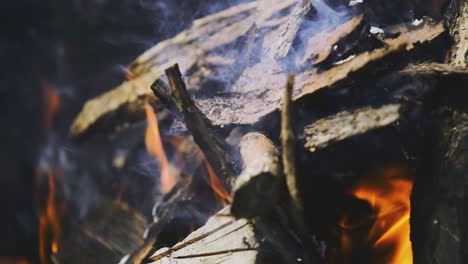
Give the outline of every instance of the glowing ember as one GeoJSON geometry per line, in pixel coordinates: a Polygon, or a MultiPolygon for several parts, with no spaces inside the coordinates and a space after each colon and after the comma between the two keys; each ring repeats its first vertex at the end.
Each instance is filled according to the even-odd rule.
{"type": "Polygon", "coordinates": [[[161,192],[166,193],[170,191],[176,183],[177,180],[176,175],[172,175],[170,172],[170,168],[168,160],[164,150],[159,129],[158,121],[155,113],[151,105],[146,101],[144,105],[145,109],[147,122],[147,127],[145,135],[145,142],[148,153],[155,159],[159,162],[161,170],[160,183],[161,181],[161,192]]]}
{"type": "Polygon", "coordinates": [[[212,189],[215,194],[218,201],[224,206],[231,201],[231,197],[221,182],[216,175],[213,169],[207,160],[205,158],[204,162],[207,169],[208,175],[208,183],[212,189]]]}
{"type": "MultiPolygon", "coordinates": [[[[409,170],[407,166],[397,165],[385,170],[383,172],[373,172],[362,178],[361,182],[354,188],[351,192],[356,198],[367,201],[370,205],[375,216],[375,220],[369,230],[365,239],[367,244],[370,245],[372,258],[376,259],[378,263],[388,263],[409,264],[413,263],[413,258],[410,237],[410,198],[412,186],[412,181],[409,175],[409,170]]],[[[342,250],[349,252],[351,247],[357,248],[351,237],[347,235],[343,235],[342,240],[342,250]]]]}

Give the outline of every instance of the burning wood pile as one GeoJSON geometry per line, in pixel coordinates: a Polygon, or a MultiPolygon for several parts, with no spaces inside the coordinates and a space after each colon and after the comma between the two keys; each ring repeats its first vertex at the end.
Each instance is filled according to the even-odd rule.
{"type": "MultiPolygon", "coordinates": [[[[124,121],[147,120],[145,142],[148,152],[160,165],[160,191],[166,195],[153,210],[154,221],[147,229],[143,240],[134,239],[132,250],[120,263],[464,263],[468,262],[467,160],[468,118],[465,99],[466,92],[468,41],[468,1],[452,0],[444,11],[430,10],[433,17],[396,21],[391,14],[403,8],[390,5],[385,13],[376,9],[374,1],[352,1],[348,4],[306,0],[256,0],[194,21],[192,27],[174,37],[158,44],[136,59],[128,68],[126,81],[116,88],[87,102],[71,127],[70,135],[81,142],[94,134],[114,129],[124,121]],[[162,140],[161,126],[170,127],[167,134],[173,154],[169,155],[162,140]],[[201,212],[213,216],[205,223],[206,218],[193,218],[201,212]]],[[[142,229],[143,220],[134,225],[128,224],[127,234],[142,229]]]]}

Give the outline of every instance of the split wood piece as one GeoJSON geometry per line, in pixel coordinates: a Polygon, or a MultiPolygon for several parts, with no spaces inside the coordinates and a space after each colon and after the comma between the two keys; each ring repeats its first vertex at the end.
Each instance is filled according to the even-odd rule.
{"type": "Polygon", "coordinates": [[[276,40],[273,44],[271,49],[267,51],[270,57],[277,59],[281,59],[287,56],[299,30],[299,29],[303,22],[305,16],[313,9],[312,0],[300,0],[289,16],[288,21],[284,24],[278,29],[279,33],[276,40]]]}
{"type": "Polygon", "coordinates": [[[198,108],[190,97],[177,64],[167,69],[166,73],[178,111],[178,112],[182,113],[185,125],[192,135],[195,142],[200,148],[209,162],[213,167],[219,177],[224,181],[230,183],[234,178],[236,171],[227,151],[227,143],[222,140],[216,135],[210,122],[198,108]]]}
{"type": "Polygon", "coordinates": [[[321,119],[304,128],[304,133],[306,136],[306,141],[305,146],[310,152],[314,152],[319,149],[324,148],[335,142],[341,141],[356,135],[362,134],[370,130],[386,126],[396,121],[400,118],[400,105],[396,104],[390,104],[378,108],[366,107],[355,110],[351,112],[345,111],[332,116],[321,119]]]}
{"type": "Polygon", "coordinates": [[[243,136],[240,142],[240,152],[243,163],[243,170],[236,180],[232,190],[232,195],[231,214],[237,218],[252,218],[269,214],[273,209],[277,203],[280,193],[280,186],[282,174],[279,159],[279,153],[272,141],[262,134],[257,132],[250,132],[243,136]]]}
{"type": "Polygon", "coordinates": [[[195,263],[220,263],[224,264],[233,263],[257,264],[288,263],[294,263],[300,261],[303,263],[309,263],[304,255],[300,250],[289,234],[282,229],[278,227],[278,223],[265,220],[260,220],[250,221],[246,219],[236,219],[230,215],[230,207],[226,207],[217,214],[211,217],[204,226],[191,233],[187,238],[170,248],[162,248],[155,252],[150,258],[152,264],[160,264],[171,263],[176,264],[195,263]],[[274,243],[270,242],[274,239],[274,243]]]}
{"type": "Polygon", "coordinates": [[[464,76],[468,78],[468,67],[460,67],[455,65],[451,65],[439,63],[422,63],[418,64],[413,64],[409,65],[403,69],[400,73],[410,75],[438,76],[459,76],[463,77],[464,76]]]}
{"type": "Polygon", "coordinates": [[[58,263],[68,263],[72,264],[91,263],[118,263],[122,256],[134,250],[143,244],[142,236],[147,224],[145,217],[128,207],[126,203],[119,201],[104,200],[86,216],[80,225],[79,229],[73,232],[60,243],[57,257],[58,263]]]}
{"type": "Polygon", "coordinates": [[[229,208],[225,208],[218,214],[210,218],[204,226],[193,232],[185,239],[171,248],[163,248],[159,250],[150,257],[153,264],[174,263],[192,263],[195,261],[203,263],[255,263],[256,257],[258,253],[259,241],[255,236],[253,226],[245,219],[236,220],[229,216],[229,208]]]}
{"type": "MultiPolygon", "coordinates": [[[[154,96],[148,88],[153,82],[164,74],[164,70],[178,62],[183,73],[191,70],[202,57],[220,57],[219,48],[228,47],[243,38],[255,23],[257,30],[274,30],[284,21],[280,18],[287,16],[282,11],[293,6],[299,0],[258,0],[253,2],[241,4],[209,16],[194,21],[191,27],[172,38],[161,42],[144,53],[128,66],[129,72],[133,75],[132,79],[124,82],[117,87],[97,97],[87,101],[78,115],[73,122],[70,128],[70,136],[76,137],[84,133],[89,129],[103,122],[108,122],[111,114],[119,110],[132,112],[137,109],[134,105],[141,106],[144,100],[149,98],[154,100],[154,96]]],[[[245,54],[241,48],[236,54],[231,52],[222,58],[223,63],[217,66],[228,68],[234,63],[239,54],[245,54]]],[[[206,63],[213,63],[213,60],[206,59],[206,63]]],[[[193,87],[198,87],[190,82],[193,87]]],[[[233,45],[237,48],[241,45],[233,45]]]]}
{"type": "MultiPolygon", "coordinates": [[[[303,207],[301,202],[299,190],[296,177],[295,152],[295,139],[292,124],[292,93],[294,85],[294,80],[295,76],[291,74],[288,77],[285,87],[284,101],[281,112],[281,136],[282,160],[287,187],[291,201],[291,213],[296,231],[304,238],[307,233],[304,221],[304,216],[303,207]]],[[[308,241],[304,241],[305,244],[308,241]]]]}

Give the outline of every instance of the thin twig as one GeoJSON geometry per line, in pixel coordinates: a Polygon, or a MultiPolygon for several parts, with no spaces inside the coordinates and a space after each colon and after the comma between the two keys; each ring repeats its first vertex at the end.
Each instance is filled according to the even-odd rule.
{"type": "Polygon", "coordinates": [[[291,123],[292,101],[292,92],[294,84],[294,75],[292,74],[288,76],[288,77],[285,89],[285,93],[283,105],[281,113],[281,134],[282,156],[283,165],[287,186],[291,201],[291,207],[293,220],[298,232],[305,234],[305,225],[303,219],[303,208],[300,200],[298,186],[297,188],[295,161],[295,141],[291,123]]]}

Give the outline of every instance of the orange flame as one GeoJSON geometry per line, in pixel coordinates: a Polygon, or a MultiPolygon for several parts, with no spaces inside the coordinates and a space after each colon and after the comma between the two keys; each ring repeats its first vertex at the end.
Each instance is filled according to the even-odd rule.
{"type": "Polygon", "coordinates": [[[231,201],[231,197],[219,179],[216,175],[212,167],[209,162],[205,159],[204,162],[207,169],[208,175],[208,180],[207,180],[209,185],[212,189],[215,195],[217,200],[224,206],[231,201]]]}
{"type": "MultiPolygon", "coordinates": [[[[38,206],[39,226],[39,259],[41,264],[49,263],[49,255],[58,253],[59,246],[59,242],[62,236],[62,229],[60,221],[60,217],[63,212],[65,202],[59,209],[57,195],[58,192],[56,184],[62,183],[62,172],[59,167],[48,164],[47,167],[39,166],[36,175],[38,183],[40,186],[47,180],[46,196],[44,201],[41,196],[38,201],[45,203],[38,206]]],[[[60,107],[60,97],[57,89],[44,80],[42,84],[42,89],[44,101],[44,122],[43,126],[46,132],[49,133],[52,127],[53,119],[60,107]]],[[[37,193],[40,194],[40,188],[37,193]]]]}
{"type": "Polygon", "coordinates": [[[146,100],[144,104],[147,122],[147,127],[145,135],[145,144],[148,152],[154,159],[158,160],[161,168],[161,190],[164,194],[170,191],[176,183],[176,176],[170,173],[170,168],[168,160],[164,150],[159,129],[158,121],[155,113],[151,105],[147,101],[146,100]]]}
{"type": "MultiPolygon", "coordinates": [[[[409,175],[409,168],[400,164],[391,167],[382,173],[372,173],[364,177],[358,185],[351,192],[356,198],[367,201],[370,205],[375,216],[375,220],[370,228],[366,238],[371,247],[372,255],[376,257],[379,263],[412,264],[413,258],[410,237],[410,197],[413,183],[409,175]]],[[[349,252],[353,242],[351,238],[346,235],[342,235],[342,247],[344,252],[349,252]]]]}
{"type": "Polygon", "coordinates": [[[57,204],[57,193],[56,184],[59,179],[61,179],[61,173],[60,169],[56,168],[51,170],[47,173],[42,170],[37,171],[40,179],[43,176],[47,176],[48,182],[48,187],[45,210],[39,213],[39,251],[40,263],[44,264],[49,262],[49,253],[57,254],[59,247],[59,242],[62,236],[62,230],[60,220],[60,215],[64,207],[60,208],[57,204]]]}
{"type": "Polygon", "coordinates": [[[44,81],[42,86],[43,88],[43,94],[45,102],[45,110],[44,123],[44,127],[46,131],[50,131],[52,124],[53,118],[55,114],[58,110],[60,106],[60,97],[56,88],[52,87],[50,84],[45,81],[44,81]]]}

